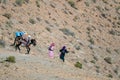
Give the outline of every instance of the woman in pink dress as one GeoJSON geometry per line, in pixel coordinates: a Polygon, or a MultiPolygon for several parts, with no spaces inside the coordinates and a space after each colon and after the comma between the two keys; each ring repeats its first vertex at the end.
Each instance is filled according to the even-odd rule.
{"type": "Polygon", "coordinates": [[[53,42],[49,47],[48,51],[49,49],[49,56],[50,58],[54,58],[54,51],[53,53],[55,44],[53,42]]]}

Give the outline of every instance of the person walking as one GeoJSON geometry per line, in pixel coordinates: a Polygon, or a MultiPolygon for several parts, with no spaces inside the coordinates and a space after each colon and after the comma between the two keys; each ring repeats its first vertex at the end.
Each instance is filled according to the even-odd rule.
{"type": "Polygon", "coordinates": [[[53,42],[49,47],[48,51],[49,49],[49,56],[50,58],[54,58],[54,51],[53,53],[55,44],[53,42]]]}
{"type": "Polygon", "coordinates": [[[67,46],[63,46],[61,50],[60,48],[60,58],[64,63],[65,59],[65,54],[69,52],[67,51],[66,47],[67,46]]]}

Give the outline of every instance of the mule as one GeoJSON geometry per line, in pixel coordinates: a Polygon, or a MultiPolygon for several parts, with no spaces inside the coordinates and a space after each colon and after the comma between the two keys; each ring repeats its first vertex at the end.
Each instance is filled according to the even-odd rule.
{"type": "Polygon", "coordinates": [[[31,49],[30,47],[32,43],[33,46],[36,46],[36,40],[35,39],[31,39],[30,41],[31,42],[27,44],[27,42],[22,39],[18,39],[17,41],[16,39],[15,46],[16,52],[18,48],[19,52],[20,52],[21,48],[20,50],[20,46],[25,46],[27,50],[27,53],[25,54],[29,54],[29,53],[31,49]]]}

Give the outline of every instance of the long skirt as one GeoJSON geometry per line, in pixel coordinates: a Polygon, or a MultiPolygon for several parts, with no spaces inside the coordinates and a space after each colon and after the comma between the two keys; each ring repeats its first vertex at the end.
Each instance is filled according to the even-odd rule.
{"type": "Polygon", "coordinates": [[[62,53],[60,54],[60,58],[64,63],[65,59],[65,57],[64,59],[65,55],[66,54],[62,53]]]}
{"type": "Polygon", "coordinates": [[[49,51],[49,56],[50,58],[54,58],[54,54],[53,51],[49,51]]]}

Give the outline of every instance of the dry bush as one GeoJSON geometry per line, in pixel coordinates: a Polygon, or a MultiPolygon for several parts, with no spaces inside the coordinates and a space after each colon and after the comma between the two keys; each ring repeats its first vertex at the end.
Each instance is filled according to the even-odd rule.
{"type": "Polygon", "coordinates": [[[11,14],[9,13],[4,13],[3,16],[9,19],[11,18],[11,14]]]}
{"type": "Polygon", "coordinates": [[[82,69],[82,64],[80,62],[76,62],[74,66],[78,68],[82,69]]]}
{"type": "Polygon", "coordinates": [[[112,61],[111,57],[105,57],[104,59],[107,63],[112,64],[112,61]]]}
{"type": "Polygon", "coordinates": [[[5,61],[13,63],[17,62],[15,61],[15,57],[14,56],[10,56],[5,58],[7,59],[5,61]]]}
{"type": "Polygon", "coordinates": [[[65,35],[74,37],[75,36],[74,32],[73,32],[66,28],[61,29],[59,30],[62,31],[65,35]]]}

